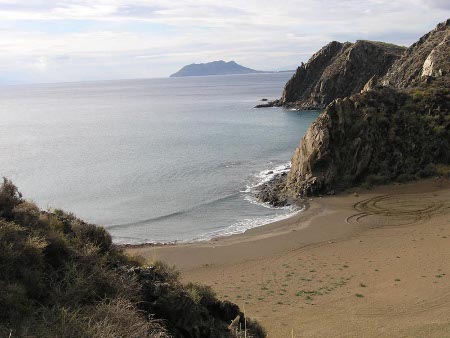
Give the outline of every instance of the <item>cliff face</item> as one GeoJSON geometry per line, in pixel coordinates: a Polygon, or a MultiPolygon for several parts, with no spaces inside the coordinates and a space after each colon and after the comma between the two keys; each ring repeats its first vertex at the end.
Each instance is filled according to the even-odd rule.
{"type": "Polygon", "coordinates": [[[417,85],[422,81],[428,77],[438,78],[443,76],[447,76],[450,68],[450,50],[449,46],[450,42],[450,18],[444,22],[439,24],[434,30],[425,35],[418,41],[406,50],[402,57],[395,62],[392,67],[382,79],[383,85],[391,85],[400,88],[417,85]]]}
{"type": "Polygon", "coordinates": [[[287,178],[285,192],[294,196],[330,192],[335,189],[345,188],[365,182],[370,184],[387,182],[397,180],[401,181],[430,175],[436,172],[436,164],[450,164],[450,89],[448,58],[450,54],[449,41],[449,21],[446,21],[409,48],[380,81],[384,86],[378,85],[375,77],[368,82],[361,93],[333,101],[310,127],[301,142],[292,160],[292,168],[287,178]]]}
{"type": "Polygon", "coordinates": [[[297,70],[295,74],[287,83],[279,104],[286,106],[293,106],[306,109],[313,108],[323,108],[335,99],[349,96],[360,91],[368,80],[374,76],[381,77],[386,73],[395,60],[399,58],[404,51],[403,47],[378,42],[366,41],[358,41],[354,43],[342,43],[333,41],[312,56],[306,65],[302,64],[297,70]]]}
{"type": "Polygon", "coordinates": [[[407,180],[432,174],[434,169],[430,164],[437,163],[450,163],[450,122],[449,113],[450,92],[444,89],[422,88],[406,93],[390,87],[383,87],[335,101],[323,112],[307,131],[293,157],[291,170],[287,179],[287,187],[290,193],[304,195],[328,192],[361,183],[369,179],[370,183],[382,183],[394,180],[407,180]]]}

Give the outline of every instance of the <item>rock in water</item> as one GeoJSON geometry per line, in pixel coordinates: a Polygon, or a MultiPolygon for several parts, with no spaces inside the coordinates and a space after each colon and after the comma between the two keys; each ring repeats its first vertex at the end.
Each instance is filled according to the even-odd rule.
{"type": "Polygon", "coordinates": [[[286,175],[279,174],[269,181],[264,183],[260,186],[258,188],[255,193],[255,196],[258,200],[276,207],[281,207],[289,204],[288,200],[284,193],[284,189],[286,185],[286,175]]]}

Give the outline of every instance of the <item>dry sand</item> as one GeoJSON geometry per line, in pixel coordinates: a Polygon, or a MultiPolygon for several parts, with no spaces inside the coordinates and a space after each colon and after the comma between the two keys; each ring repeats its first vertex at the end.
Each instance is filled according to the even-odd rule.
{"type": "Polygon", "coordinates": [[[450,179],[430,179],[407,184],[379,187],[369,192],[345,193],[333,197],[315,198],[307,210],[293,218],[251,230],[245,233],[204,243],[158,247],[147,246],[127,249],[150,260],[160,259],[177,266],[182,272],[183,280],[203,283],[211,286],[221,298],[237,303],[250,316],[260,321],[267,330],[269,337],[365,337],[450,337],[450,179]]]}

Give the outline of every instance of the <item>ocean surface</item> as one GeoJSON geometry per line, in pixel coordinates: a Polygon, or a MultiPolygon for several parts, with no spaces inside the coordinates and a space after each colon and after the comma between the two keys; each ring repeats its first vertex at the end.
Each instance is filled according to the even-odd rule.
{"type": "Polygon", "coordinates": [[[251,193],[252,188],[271,177],[270,171],[285,171],[302,135],[317,116],[319,112],[286,110],[281,108],[251,109],[263,98],[279,98],[290,73],[203,77],[8,86],[0,86],[0,174],[13,180],[25,197],[44,209],[59,208],[72,212],[84,220],[106,226],[117,243],[165,242],[206,240],[218,236],[243,232],[247,229],[285,218],[298,211],[292,208],[271,208],[254,200],[251,193]]]}

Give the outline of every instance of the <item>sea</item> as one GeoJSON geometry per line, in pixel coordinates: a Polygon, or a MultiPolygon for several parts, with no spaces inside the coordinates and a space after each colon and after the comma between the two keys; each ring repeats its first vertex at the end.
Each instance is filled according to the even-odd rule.
{"type": "Polygon", "coordinates": [[[161,243],[202,241],[243,232],[249,229],[286,218],[302,210],[298,207],[273,208],[254,199],[251,191],[277,173],[289,170],[290,160],[302,136],[320,112],[314,111],[300,111],[277,108],[253,109],[263,98],[272,99],[281,97],[283,87],[293,73],[261,74],[69,83],[0,86],[0,175],[11,179],[27,199],[32,201],[45,210],[60,209],[72,212],[83,220],[104,226],[112,235],[114,242],[122,244],[161,243]]]}

